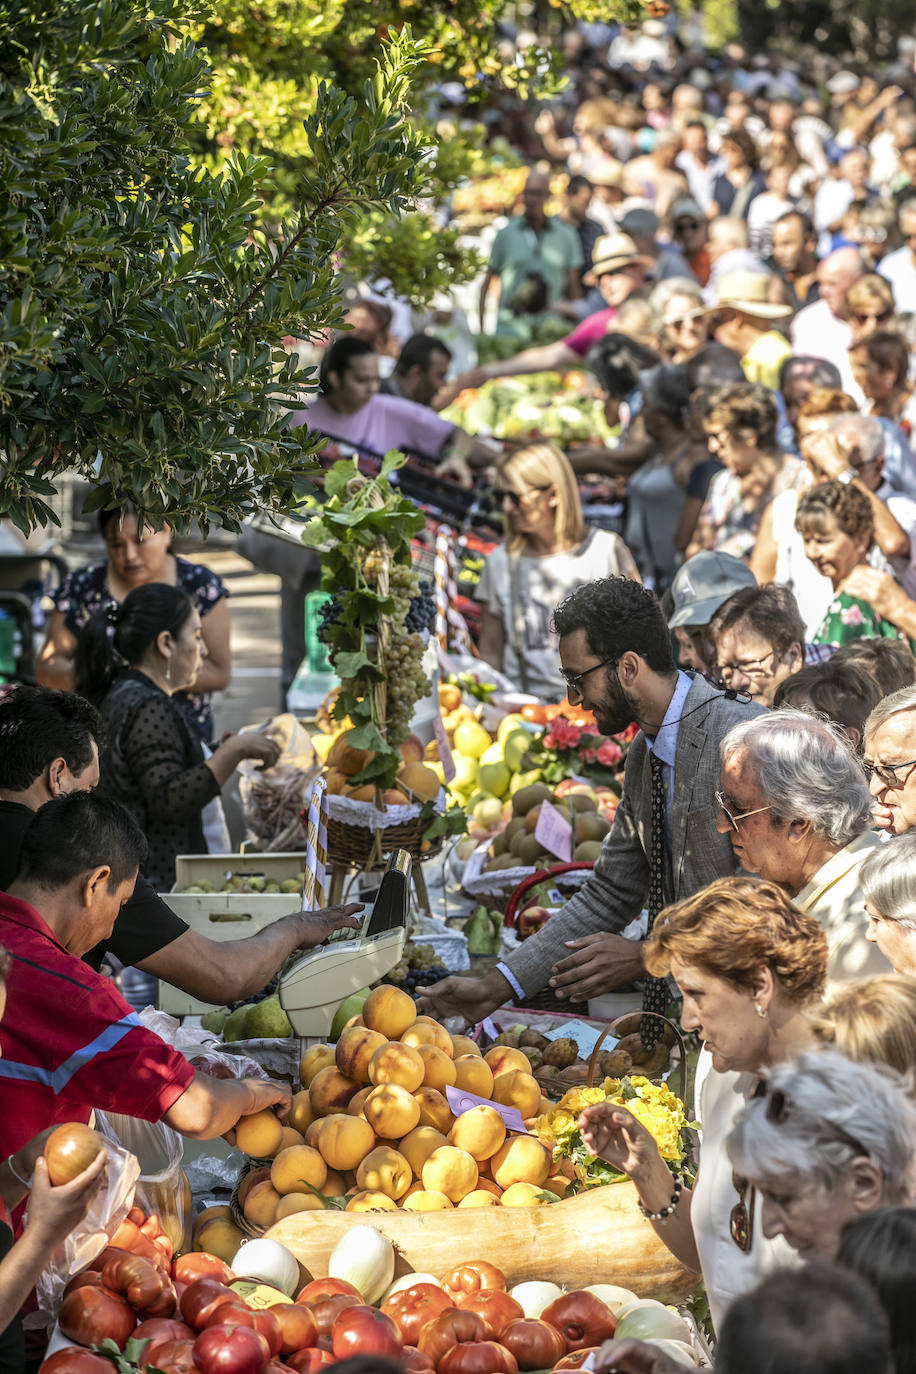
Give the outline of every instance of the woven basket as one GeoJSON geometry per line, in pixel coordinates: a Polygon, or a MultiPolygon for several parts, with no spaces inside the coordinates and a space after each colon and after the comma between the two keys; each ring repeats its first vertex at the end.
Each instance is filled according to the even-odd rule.
{"type": "MultiPolygon", "coordinates": [[[[642,1016],[648,1016],[662,1021],[674,1032],[676,1045],[680,1048],[678,1097],[684,1102],[687,1083],[687,1049],[683,1034],[676,1022],[660,1013],[638,1009],[623,1014],[608,1023],[600,1035],[589,1057],[587,1078],[583,1084],[563,1082],[552,1076],[544,1077],[536,1070],[533,1075],[539,1084],[543,1095],[553,1101],[558,1101],[571,1089],[582,1086],[591,1087],[595,1085],[598,1057],[606,1037],[620,1029],[628,1034],[638,1029],[642,1016]]],[[[632,1074],[641,1074],[642,1070],[639,1065],[633,1064],[632,1074]]],[[[651,1081],[662,1081],[662,1072],[651,1076],[651,1081]]]]}
{"type": "Polygon", "coordinates": [[[263,1236],[268,1228],[254,1226],[246,1217],[241,1205],[239,1195],[242,1182],[252,1171],[270,1165],[271,1160],[249,1160],[242,1168],[238,1176],[229,1201],[229,1206],[233,1221],[244,1234],[252,1238],[263,1236]]]}
{"type": "Polygon", "coordinates": [[[402,824],[378,828],[348,824],[329,818],[327,825],[327,853],[329,862],[345,863],[351,866],[365,867],[372,861],[373,866],[381,866],[384,855],[398,848],[406,849],[414,859],[429,859],[439,852],[442,842],[441,837],[431,843],[429,848],[422,850],[423,836],[429,825],[427,820],[417,817],[402,824]]]}

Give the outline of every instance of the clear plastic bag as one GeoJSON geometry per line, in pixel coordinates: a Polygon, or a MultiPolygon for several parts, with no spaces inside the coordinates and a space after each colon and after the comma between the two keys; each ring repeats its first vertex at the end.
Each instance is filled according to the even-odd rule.
{"type": "Polygon", "coordinates": [[[140,1164],[134,1154],[112,1139],[100,1126],[97,1119],[96,1127],[103,1137],[108,1163],[103,1182],[86,1215],[54,1253],[35,1286],[39,1309],[25,1318],[27,1327],[51,1327],[55,1321],[66,1283],[100,1254],[125,1218],[135,1199],[135,1190],[140,1174],[140,1164]]]}
{"type": "Polygon", "coordinates": [[[106,1140],[116,1143],[135,1156],[139,1165],[134,1201],[147,1215],[156,1214],[176,1253],[189,1248],[191,1238],[192,1204],[190,1186],[182,1168],[183,1148],[181,1137],[163,1122],[149,1122],[113,1113],[95,1112],[95,1128],[106,1140]]]}
{"type": "Polygon", "coordinates": [[[239,766],[239,792],[246,820],[247,836],[262,852],[295,850],[302,847],[303,827],[299,814],[306,803],[311,782],[322,769],[306,730],[291,713],[284,713],[257,727],[248,727],[240,733],[263,733],[281,744],[282,751],[276,764],[265,772],[255,760],[243,760],[239,766]]]}

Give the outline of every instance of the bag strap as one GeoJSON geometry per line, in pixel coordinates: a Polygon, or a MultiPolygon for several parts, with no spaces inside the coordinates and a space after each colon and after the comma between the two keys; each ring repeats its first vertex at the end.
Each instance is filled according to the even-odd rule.
{"type": "Polygon", "coordinates": [[[520,556],[518,552],[510,552],[508,556],[509,572],[509,590],[511,629],[518,668],[519,684],[523,693],[528,693],[528,677],[524,654],[524,629],[521,602],[520,581],[520,556]]]}

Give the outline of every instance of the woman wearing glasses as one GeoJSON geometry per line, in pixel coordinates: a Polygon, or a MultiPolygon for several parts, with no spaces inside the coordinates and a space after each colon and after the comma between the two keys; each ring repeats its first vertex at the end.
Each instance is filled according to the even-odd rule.
{"type": "Polygon", "coordinates": [[[548,701],[562,700],[566,692],[550,627],[553,608],[579,584],[614,575],[640,580],[633,557],[619,535],[588,527],[583,518],[575,475],[565,455],[552,443],[539,443],[516,451],[497,462],[497,491],[505,519],[505,538],[485,562],[477,595],[482,604],[480,647],[482,658],[505,673],[519,689],[548,701]]]}
{"type": "MultiPolygon", "coordinates": [[[[860,877],[869,922],[865,937],[877,945],[896,973],[916,977],[916,831],[910,831],[877,848],[863,864],[860,877]]],[[[916,760],[901,771],[900,781],[909,769],[916,768],[916,760]]],[[[879,765],[874,770],[876,774],[889,772],[879,765]]]]}
{"type": "Polygon", "coordinates": [[[853,375],[866,397],[866,413],[901,427],[906,438],[911,439],[913,417],[913,390],[910,380],[910,349],[906,340],[891,328],[882,327],[859,338],[850,349],[850,358],[853,375]]]}
{"type": "Polygon", "coordinates": [[[916,1111],[904,1077],[876,1062],[853,1063],[834,1050],[802,1054],[796,1062],[777,1065],[767,1077],[765,1093],[749,1102],[725,1144],[729,1161],[755,1203],[765,1237],[786,1242],[801,1259],[834,1259],[845,1223],[861,1216],[910,1202],[916,1137],[916,1111]]]}
{"type": "Polygon", "coordinates": [[[649,298],[649,303],[659,322],[659,351],[664,361],[675,364],[687,363],[709,342],[711,321],[699,283],[683,277],[673,277],[659,283],[653,290],[649,298]]]}
{"type": "Polygon", "coordinates": [[[746,877],[720,878],[692,898],[663,910],[645,946],[646,968],[657,977],[671,973],[683,997],[681,1023],[685,1031],[696,1031],[713,1063],[699,1088],[696,1114],[702,1128],[699,1171],[693,1189],[677,1188],[652,1136],[626,1110],[604,1102],[586,1110],[579,1121],[586,1147],[625,1173],[637,1185],[642,1213],[680,1262],[702,1272],[713,1317],[717,1325],[730,1301],[753,1288],[765,1271],[792,1258],[786,1244],[765,1238],[747,1191],[725,1154],[724,1142],[736,1118],[771,1067],[807,1049],[814,1042],[806,1013],[821,998],[826,980],[827,942],[819,921],[798,911],[776,884],[746,877]]]}
{"type": "Polygon", "coordinates": [[[852,327],[855,343],[860,342],[877,331],[887,328],[895,313],[895,303],[893,291],[888,280],[872,271],[861,277],[851,285],[846,294],[846,315],[852,327]]]}

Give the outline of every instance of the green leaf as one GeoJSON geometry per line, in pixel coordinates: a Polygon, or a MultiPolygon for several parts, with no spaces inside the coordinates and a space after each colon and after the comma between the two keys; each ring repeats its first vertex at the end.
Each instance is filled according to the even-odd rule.
{"type": "Polygon", "coordinates": [[[347,741],[356,749],[375,751],[383,750],[387,748],[386,742],[376,726],[372,723],[368,722],[359,726],[347,734],[347,741]]]}
{"type": "Polygon", "coordinates": [[[382,680],[383,674],[376,664],[362,651],[339,653],[335,655],[334,666],[339,677],[347,679],[356,677],[362,674],[372,680],[382,680]]]}

